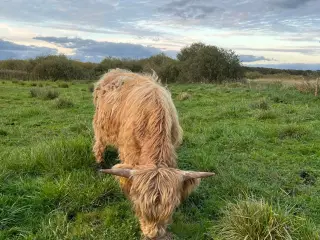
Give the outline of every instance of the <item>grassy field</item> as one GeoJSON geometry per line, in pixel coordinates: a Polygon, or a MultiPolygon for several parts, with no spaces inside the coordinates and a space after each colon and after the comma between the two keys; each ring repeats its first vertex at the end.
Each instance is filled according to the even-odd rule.
{"type": "MultiPolygon", "coordinates": [[[[243,84],[213,85],[191,84],[187,85],[169,85],[179,114],[184,133],[184,142],[179,151],[179,168],[192,170],[215,171],[217,176],[202,180],[201,185],[176,212],[170,230],[177,239],[245,239],[240,236],[233,238],[220,231],[231,222],[240,226],[248,225],[249,218],[244,218],[251,198],[257,204],[262,197],[266,202],[265,209],[275,217],[279,216],[302,227],[296,229],[288,228],[292,233],[292,239],[320,239],[315,235],[320,225],[320,186],[319,182],[320,156],[320,99],[310,94],[303,94],[291,87],[284,87],[279,84],[266,85],[256,84],[247,85],[243,84]]],[[[0,80],[0,239],[106,239],[119,240],[140,238],[139,226],[127,201],[112,176],[102,175],[96,171],[91,149],[93,134],[91,127],[93,112],[92,96],[87,84],[42,83],[41,88],[30,82],[20,83],[0,80]],[[49,87],[53,89],[49,95],[44,89],[49,87]]],[[[117,154],[112,148],[105,153],[107,163],[110,167],[117,162],[117,154]]],[[[291,239],[277,237],[265,239],[291,239]]],[[[251,215],[255,219],[255,211],[251,215]]]]}

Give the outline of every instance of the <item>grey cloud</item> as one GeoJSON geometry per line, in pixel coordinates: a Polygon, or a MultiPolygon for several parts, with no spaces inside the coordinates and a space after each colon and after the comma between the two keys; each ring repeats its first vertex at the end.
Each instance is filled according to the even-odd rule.
{"type": "Polygon", "coordinates": [[[242,62],[251,62],[262,61],[262,60],[267,61],[271,61],[274,59],[270,59],[263,57],[265,56],[261,56],[247,55],[240,55],[239,57],[242,62]]]}
{"type": "Polygon", "coordinates": [[[280,37],[277,39],[284,40],[294,42],[311,42],[320,43],[320,34],[319,32],[318,38],[316,35],[312,34],[307,34],[300,36],[294,36],[284,37],[280,37]]]}
{"type": "Polygon", "coordinates": [[[295,0],[266,0],[262,1],[248,0],[229,0],[221,1],[215,0],[181,1],[169,1],[159,8],[161,14],[178,23],[186,25],[203,26],[221,29],[230,30],[250,31],[253,35],[253,31],[267,33],[282,33],[286,32],[297,33],[303,32],[304,34],[315,29],[320,29],[320,19],[317,17],[320,10],[320,2],[316,0],[301,1],[295,0]],[[199,21],[191,21],[196,18],[199,21]]]}
{"type": "Polygon", "coordinates": [[[176,1],[171,1],[171,2],[166,4],[166,6],[168,9],[171,8],[183,7],[187,5],[196,2],[193,0],[178,0],[176,1]]]}
{"type": "Polygon", "coordinates": [[[204,3],[192,0],[181,0],[177,1],[173,1],[164,5],[158,9],[162,12],[171,14],[172,16],[179,17],[183,19],[203,19],[215,12],[219,10],[222,11],[224,10],[220,8],[209,3],[204,3]]]}
{"type": "Polygon", "coordinates": [[[0,60],[15,59],[20,59],[20,58],[16,52],[12,51],[0,50],[0,60]]]}
{"type": "Polygon", "coordinates": [[[178,53],[178,51],[170,50],[168,50],[164,52],[165,54],[166,55],[171,58],[176,59],[176,57],[178,53]]]}
{"type": "Polygon", "coordinates": [[[1,1],[0,6],[0,14],[1,18],[13,19],[31,22],[36,22],[45,19],[50,19],[57,22],[57,19],[64,21],[71,22],[77,21],[77,23],[88,25],[92,23],[100,24],[104,24],[106,14],[113,14],[115,7],[115,1],[109,0],[102,1],[90,0],[91,1],[83,0],[34,0],[30,1],[24,0],[12,0],[8,1],[1,1]],[[11,9],[17,10],[15,12],[11,9]]]}
{"type": "Polygon", "coordinates": [[[11,42],[0,39],[0,60],[11,59],[25,59],[32,58],[43,55],[56,54],[57,54],[57,50],[55,49],[45,47],[29,46],[21,45],[11,42]]]}
{"type": "Polygon", "coordinates": [[[259,52],[278,52],[295,53],[299,53],[311,55],[316,55],[320,54],[320,46],[303,46],[305,47],[285,48],[256,48],[240,47],[235,49],[238,50],[245,50],[259,52]]]}
{"type": "Polygon", "coordinates": [[[36,37],[33,39],[44,41],[55,44],[59,46],[72,49],[75,51],[75,55],[71,58],[76,58],[80,60],[86,60],[90,59],[95,62],[100,61],[104,58],[109,56],[113,57],[122,58],[131,58],[135,59],[146,58],[159,53],[163,52],[169,56],[175,54],[171,51],[161,51],[160,49],[148,46],[145,46],[137,44],[122,43],[106,42],[100,42],[92,40],[86,39],[77,38],[57,37],[52,37],[36,37]]]}
{"type": "Polygon", "coordinates": [[[306,3],[310,2],[314,0],[280,0],[279,2],[279,0],[274,4],[282,8],[294,9],[302,6],[303,5],[308,4],[306,3]]]}
{"type": "Polygon", "coordinates": [[[162,33],[156,30],[150,29],[142,29],[137,26],[131,25],[127,25],[116,22],[110,25],[109,24],[109,28],[101,27],[95,27],[76,25],[65,23],[57,23],[49,27],[55,29],[60,29],[74,31],[78,31],[91,33],[112,34],[129,34],[135,36],[139,38],[144,38],[159,39],[162,34],[162,33]]]}

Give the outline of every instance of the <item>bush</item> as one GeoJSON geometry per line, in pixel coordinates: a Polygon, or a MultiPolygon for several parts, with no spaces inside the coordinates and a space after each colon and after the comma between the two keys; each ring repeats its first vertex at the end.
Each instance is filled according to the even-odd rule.
{"type": "Polygon", "coordinates": [[[180,64],[179,62],[168,57],[164,54],[162,53],[151,57],[147,59],[142,60],[141,63],[143,66],[143,72],[147,72],[151,74],[152,74],[152,69],[155,71],[163,83],[167,83],[176,82],[178,79],[180,72],[180,64]]]}
{"type": "Polygon", "coordinates": [[[237,55],[232,51],[227,50],[214,46],[206,45],[202,43],[195,43],[190,46],[183,48],[180,53],[177,54],[177,58],[181,63],[181,70],[180,81],[187,82],[199,82],[220,83],[224,81],[233,81],[242,79],[244,73],[239,59],[237,55]]]}
{"type": "Polygon", "coordinates": [[[45,100],[49,100],[57,98],[59,96],[59,92],[56,91],[56,90],[49,88],[31,88],[30,91],[31,97],[36,97],[45,100]]]}
{"type": "Polygon", "coordinates": [[[74,105],[72,101],[68,99],[60,98],[55,102],[55,107],[60,109],[62,108],[66,108],[73,107],[74,105]]]}
{"type": "Polygon", "coordinates": [[[239,240],[276,239],[280,240],[295,239],[308,239],[312,240],[319,239],[319,235],[314,230],[314,226],[305,219],[292,215],[288,212],[285,212],[281,210],[276,211],[272,206],[262,200],[257,201],[257,200],[250,199],[248,200],[244,200],[228,205],[224,212],[224,215],[219,225],[213,228],[214,232],[220,236],[220,239],[231,240],[239,240]]]}
{"type": "Polygon", "coordinates": [[[91,71],[85,68],[83,63],[76,61],[70,60],[65,55],[54,56],[56,55],[50,56],[40,57],[30,61],[33,67],[30,73],[33,79],[50,80],[56,81],[59,80],[75,80],[80,79],[91,78],[91,72],[93,69],[93,65],[91,71]]]}

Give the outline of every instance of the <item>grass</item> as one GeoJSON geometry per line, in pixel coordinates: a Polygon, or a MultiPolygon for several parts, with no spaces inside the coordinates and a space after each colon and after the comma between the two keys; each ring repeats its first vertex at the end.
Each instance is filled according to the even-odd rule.
{"type": "Polygon", "coordinates": [[[8,132],[2,129],[0,129],[0,136],[7,136],[8,134],[8,132]]]}
{"type": "Polygon", "coordinates": [[[92,93],[94,90],[94,84],[90,83],[89,85],[88,83],[88,91],[92,93]]]}
{"type": "Polygon", "coordinates": [[[251,108],[256,109],[268,110],[269,109],[269,105],[267,101],[264,99],[257,101],[250,104],[251,108]]]}
{"type": "Polygon", "coordinates": [[[56,102],[55,103],[55,107],[58,108],[69,108],[74,106],[73,102],[70,99],[58,98],[56,102]]]}
{"type": "Polygon", "coordinates": [[[50,88],[31,88],[30,91],[31,97],[34,97],[39,98],[45,100],[51,100],[57,98],[59,96],[59,92],[54,89],[50,88]]]}
{"type": "Polygon", "coordinates": [[[261,199],[257,200],[248,198],[250,199],[239,200],[235,203],[229,203],[224,211],[224,215],[219,225],[215,226],[213,230],[218,232],[220,239],[231,240],[245,239],[249,240],[264,239],[281,239],[285,240],[292,239],[317,239],[316,230],[312,227],[310,225],[307,220],[290,214],[290,211],[285,211],[281,209],[274,209],[272,206],[261,199]]]}
{"type": "MultiPolygon", "coordinates": [[[[292,239],[318,239],[310,231],[315,234],[320,225],[319,172],[320,118],[319,99],[311,94],[302,94],[294,88],[284,88],[279,85],[262,85],[228,84],[221,86],[201,84],[189,84],[183,85],[171,84],[169,86],[178,111],[181,124],[184,130],[184,142],[178,152],[179,168],[188,170],[215,171],[217,176],[202,181],[200,186],[179,208],[175,214],[170,229],[176,240],[233,239],[244,239],[243,235],[233,238],[228,237],[227,227],[234,221],[242,223],[239,217],[246,215],[251,220],[250,225],[238,224],[238,227],[248,227],[248,231],[286,225],[292,227],[286,228],[292,239]],[[192,96],[186,101],[178,101],[178,96],[185,91],[192,96]],[[256,201],[244,197],[248,195],[255,196],[256,201]],[[269,218],[270,222],[262,221],[269,218]]],[[[42,97],[30,97],[30,82],[23,85],[5,81],[0,92],[0,162],[0,239],[110,239],[119,240],[140,238],[139,226],[130,206],[112,177],[97,172],[91,148],[93,136],[92,127],[92,118],[94,111],[92,100],[92,94],[88,89],[88,83],[76,83],[68,88],[59,88],[59,98],[51,102],[44,101],[42,97]],[[70,100],[74,106],[57,108],[53,107],[61,99],[70,100]]],[[[105,154],[106,164],[111,166],[118,162],[115,149],[108,149],[105,154]]],[[[283,234],[281,228],[277,228],[279,233],[283,234]]]]}
{"type": "Polygon", "coordinates": [[[257,119],[261,120],[274,119],[278,116],[273,112],[271,111],[262,111],[257,114],[257,119]]]}
{"type": "Polygon", "coordinates": [[[190,99],[191,97],[191,95],[186,92],[184,92],[180,93],[177,97],[177,100],[183,101],[184,100],[190,99]]]}
{"type": "Polygon", "coordinates": [[[58,85],[59,88],[69,88],[69,84],[65,82],[59,82],[58,85]]]}

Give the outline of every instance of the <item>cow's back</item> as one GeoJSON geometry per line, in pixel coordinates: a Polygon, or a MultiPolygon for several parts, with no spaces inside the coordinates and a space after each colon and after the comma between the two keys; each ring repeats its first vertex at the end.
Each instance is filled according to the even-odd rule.
{"type": "MultiPolygon", "coordinates": [[[[182,135],[182,131],[179,124],[177,114],[169,92],[150,76],[137,74],[121,70],[113,70],[105,75],[97,84],[94,92],[96,109],[94,124],[105,135],[106,144],[110,144],[128,151],[139,151],[145,146],[150,145],[150,147],[164,144],[177,146],[181,141],[182,135]]],[[[152,153],[152,148],[150,154],[157,155],[157,153],[152,153]]],[[[174,155],[173,152],[166,155],[174,155]]],[[[159,157],[155,156],[155,161],[159,157]]],[[[150,155],[146,158],[150,159],[150,155]]]]}

